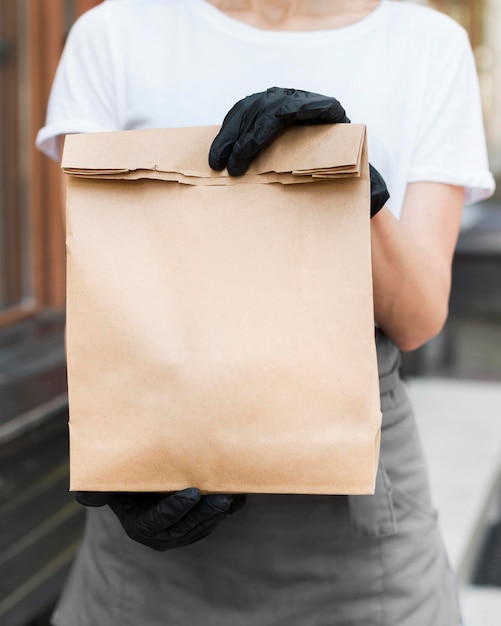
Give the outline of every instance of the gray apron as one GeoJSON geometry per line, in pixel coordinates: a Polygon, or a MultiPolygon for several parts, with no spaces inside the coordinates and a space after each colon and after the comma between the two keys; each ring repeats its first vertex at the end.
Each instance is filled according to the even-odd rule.
{"type": "Polygon", "coordinates": [[[187,547],[159,553],[129,540],[109,508],[89,509],[85,535],[52,623],[58,626],[259,626],[455,626],[461,625],[454,577],[448,564],[429,493],[427,475],[415,422],[404,385],[398,375],[399,353],[394,344],[378,332],[377,341],[383,420],[381,457],[375,496],[300,496],[250,495],[244,508],[224,521],[208,538],[187,547]]]}

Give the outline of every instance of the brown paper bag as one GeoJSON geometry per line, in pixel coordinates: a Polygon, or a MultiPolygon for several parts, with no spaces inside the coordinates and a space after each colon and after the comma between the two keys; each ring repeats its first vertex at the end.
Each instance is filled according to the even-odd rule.
{"type": "Polygon", "coordinates": [[[67,175],[68,282],[67,341],[70,414],[71,490],[171,491],[195,485],[205,492],[358,494],[374,492],[381,420],[375,347],[370,256],[369,181],[364,125],[293,127],[260,156],[245,176],[237,178],[211,171],[207,163],[208,149],[218,127],[145,130],[68,136],[62,164],[67,175]]]}

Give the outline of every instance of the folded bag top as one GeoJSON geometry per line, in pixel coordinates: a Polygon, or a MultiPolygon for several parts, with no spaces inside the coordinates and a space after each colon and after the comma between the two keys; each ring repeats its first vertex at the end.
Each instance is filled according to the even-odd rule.
{"type": "Polygon", "coordinates": [[[67,175],[67,346],[70,413],[70,489],[97,491],[171,491],[195,485],[205,492],[356,494],[373,493],[378,459],[381,421],[373,316],[369,211],[370,194],[365,125],[342,125],[290,128],[261,154],[245,175],[237,178],[209,169],[206,156],[219,127],[159,129],[71,135],[66,139],[62,166],[67,175]]]}
{"type": "MultiPolygon", "coordinates": [[[[214,126],[189,128],[153,129],[113,132],[110,140],[110,133],[96,133],[70,136],[65,143],[62,166],[66,174],[91,177],[142,178],[156,178],[192,184],[238,184],[255,181],[257,176],[265,174],[287,174],[291,173],[324,176],[360,175],[361,157],[365,134],[365,125],[337,125],[308,127],[296,126],[286,131],[283,138],[274,142],[255,159],[245,177],[230,177],[226,170],[217,173],[208,166],[209,148],[220,127],[214,126]]],[[[285,176],[281,178],[263,178],[260,182],[304,182],[285,176]]]]}

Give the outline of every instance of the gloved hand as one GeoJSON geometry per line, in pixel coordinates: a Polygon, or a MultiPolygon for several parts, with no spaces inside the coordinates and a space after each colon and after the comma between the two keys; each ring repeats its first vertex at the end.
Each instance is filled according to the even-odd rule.
{"type": "MultiPolygon", "coordinates": [[[[295,124],[311,124],[350,123],[345,110],[335,98],[301,90],[273,87],[266,90],[249,96],[236,103],[225,117],[220,131],[212,143],[209,154],[209,164],[211,168],[218,171],[227,167],[229,175],[236,176],[244,174],[252,161],[263,148],[288,127],[295,124]]],[[[381,175],[371,165],[371,218],[381,209],[389,197],[388,191],[381,175]]]]}
{"type": "Polygon", "coordinates": [[[300,90],[273,87],[264,92],[256,93],[245,98],[236,103],[225,117],[220,131],[212,144],[209,155],[209,166],[217,171],[227,168],[230,175],[236,176],[244,174],[252,161],[263,147],[289,126],[298,124],[349,123],[343,108],[335,98],[300,90]]]}
{"type": "Polygon", "coordinates": [[[226,516],[240,509],[244,505],[245,495],[210,495],[202,496],[197,488],[189,488],[171,494],[153,493],[114,493],[76,492],[76,500],[82,505],[94,507],[108,505],[118,518],[127,535],[134,540],[155,550],[162,551],[191,544],[203,538],[213,531],[226,516]]]}

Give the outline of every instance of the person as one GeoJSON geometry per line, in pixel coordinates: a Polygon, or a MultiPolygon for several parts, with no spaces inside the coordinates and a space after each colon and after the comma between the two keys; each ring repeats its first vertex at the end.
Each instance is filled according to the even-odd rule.
{"type": "MultiPolygon", "coordinates": [[[[351,121],[367,124],[370,161],[386,182],[391,198],[371,218],[375,321],[383,421],[380,462],[374,496],[247,495],[245,503],[223,494],[204,499],[195,487],[173,495],[145,494],[80,494],[81,501],[89,505],[84,538],[52,621],[58,626],[255,625],[348,626],[458,626],[461,622],[455,579],[447,560],[429,490],[426,467],[411,406],[398,372],[400,350],[413,350],[438,333],[446,320],[453,251],[459,233],[462,204],[487,198],[495,187],[487,162],[479,94],[472,53],[465,31],[451,19],[425,6],[390,0],[107,0],[78,19],[68,37],[51,93],[46,123],[37,136],[37,146],[54,159],[60,158],[61,137],[69,133],[226,123],[210,157],[213,168],[230,167],[240,176],[253,156],[281,131],[280,123],[256,140],[263,121],[292,106],[289,123],[302,123],[293,99],[320,98],[339,105],[351,121]],[[248,149],[246,132],[256,144],[248,149]]],[[[322,111],[309,123],[321,122],[322,111]]]]}

